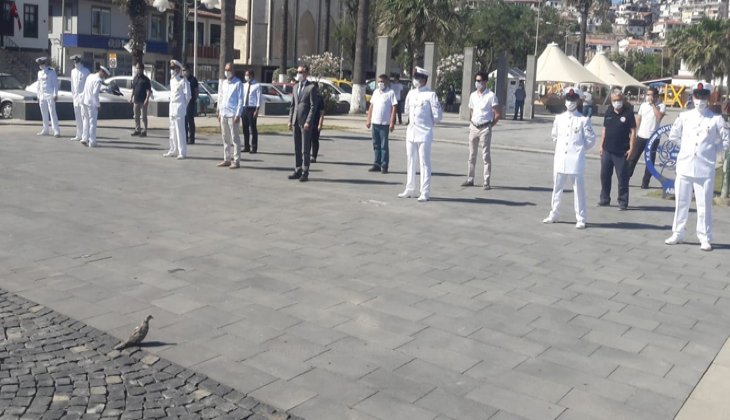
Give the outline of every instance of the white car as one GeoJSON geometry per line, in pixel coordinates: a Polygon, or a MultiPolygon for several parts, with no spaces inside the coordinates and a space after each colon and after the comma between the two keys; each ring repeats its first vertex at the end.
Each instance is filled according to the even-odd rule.
{"type": "MultiPolygon", "coordinates": [[[[126,100],[131,99],[132,93],[132,84],[133,76],[114,76],[105,80],[106,85],[114,83],[119,89],[126,100]]],[[[154,80],[151,80],[152,94],[151,100],[154,101],[169,102],[170,96],[169,88],[154,80]]]]}
{"type": "Polygon", "coordinates": [[[261,89],[261,98],[262,102],[273,102],[278,103],[291,102],[293,97],[284,93],[271,83],[260,83],[261,89]]]}
{"type": "MultiPolygon", "coordinates": [[[[58,101],[61,102],[72,102],[71,81],[71,77],[63,76],[58,77],[59,84],[58,101]]],[[[121,96],[117,96],[111,93],[113,90],[108,87],[103,87],[100,94],[100,102],[128,102],[121,96]]],[[[35,94],[37,91],[37,86],[38,82],[36,81],[26,87],[25,90],[35,94]]]]}
{"type": "Polygon", "coordinates": [[[350,103],[352,98],[352,94],[344,92],[343,90],[331,81],[327,79],[323,78],[317,79],[311,79],[318,82],[319,86],[320,94],[329,93],[329,96],[334,99],[337,103],[343,102],[350,103]]]}
{"type": "Polygon", "coordinates": [[[0,116],[7,119],[12,118],[13,108],[15,101],[37,101],[37,96],[35,92],[32,93],[25,90],[20,82],[16,78],[9,74],[5,73],[0,73],[0,116]]]}

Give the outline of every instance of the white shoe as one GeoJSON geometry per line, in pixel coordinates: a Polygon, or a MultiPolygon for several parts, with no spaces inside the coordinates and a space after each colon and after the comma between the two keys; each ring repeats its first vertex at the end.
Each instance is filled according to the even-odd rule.
{"type": "Polygon", "coordinates": [[[175,153],[171,152],[167,152],[161,156],[166,157],[171,157],[175,156],[175,153]]]}
{"type": "Polygon", "coordinates": [[[400,193],[399,192],[398,197],[401,198],[411,198],[415,196],[415,193],[410,191],[407,191],[407,190],[400,193]]]}
{"type": "Polygon", "coordinates": [[[69,139],[71,141],[79,141],[82,139],[78,137],[74,137],[69,139]]]}
{"type": "Polygon", "coordinates": [[[98,146],[96,142],[95,142],[89,142],[88,147],[93,148],[99,147],[98,146]]]}
{"type": "Polygon", "coordinates": [[[555,223],[557,220],[550,216],[549,216],[542,220],[542,223],[547,224],[551,223],[555,223]]]}
{"type": "Polygon", "coordinates": [[[54,137],[56,138],[60,138],[61,137],[60,133],[54,133],[54,137]]]}
{"type": "Polygon", "coordinates": [[[700,248],[703,251],[711,251],[712,249],[712,247],[709,241],[705,240],[703,241],[701,241],[700,248]]]}
{"type": "Polygon", "coordinates": [[[48,135],[48,132],[44,131],[41,131],[35,134],[38,136],[44,136],[48,135]]]}
{"type": "Polygon", "coordinates": [[[683,240],[678,234],[674,233],[674,234],[665,240],[665,244],[670,245],[674,245],[683,243],[683,240]]]}
{"type": "Polygon", "coordinates": [[[176,159],[178,160],[182,160],[186,159],[186,156],[180,155],[178,155],[176,159]]]}
{"type": "Polygon", "coordinates": [[[419,202],[425,202],[429,201],[429,196],[423,194],[419,196],[417,200],[419,202]]]}
{"type": "Polygon", "coordinates": [[[578,221],[575,226],[577,230],[578,229],[585,229],[586,227],[586,226],[585,222],[578,221]]]}

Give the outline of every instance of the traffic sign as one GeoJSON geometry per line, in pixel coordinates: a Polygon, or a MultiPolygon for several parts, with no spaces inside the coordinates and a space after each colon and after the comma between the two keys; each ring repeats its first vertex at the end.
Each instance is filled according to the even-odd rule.
{"type": "Polygon", "coordinates": [[[115,69],[116,67],[117,69],[117,54],[115,53],[110,53],[112,52],[108,53],[108,60],[109,68],[115,69]]]}

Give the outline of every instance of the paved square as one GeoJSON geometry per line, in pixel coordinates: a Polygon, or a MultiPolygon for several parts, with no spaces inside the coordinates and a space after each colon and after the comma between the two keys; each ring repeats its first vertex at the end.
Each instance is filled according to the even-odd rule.
{"type": "MultiPolygon", "coordinates": [[[[189,160],[162,159],[168,132],[154,129],[148,138],[130,141],[128,128],[100,128],[100,149],[87,149],[69,141],[34,137],[35,126],[0,124],[0,287],[122,338],[148,313],[154,316],[148,339],[167,343],[150,351],[304,419],[668,419],[677,413],[730,334],[730,291],[727,267],[730,244],[730,211],[715,207],[715,252],[702,253],[694,236],[694,215],[690,217],[689,245],[666,247],[674,206],[632,186],[629,212],[597,207],[599,161],[587,162],[588,230],[575,230],[571,194],[567,193],[561,224],[541,225],[550,207],[552,155],[516,149],[550,149],[548,123],[505,123],[494,131],[492,191],[462,187],[468,152],[465,143],[437,141],[433,148],[434,179],[431,203],[395,198],[403,188],[405,155],[402,141],[391,143],[391,174],[368,174],[373,149],[365,131],[324,133],[320,155],[307,184],[287,180],[293,161],[289,136],[263,135],[257,155],[245,155],[240,171],[217,168],[223,150],[214,135],[189,148],[189,160]]],[[[459,123],[449,120],[442,129],[443,137],[458,139],[459,123]]]]}

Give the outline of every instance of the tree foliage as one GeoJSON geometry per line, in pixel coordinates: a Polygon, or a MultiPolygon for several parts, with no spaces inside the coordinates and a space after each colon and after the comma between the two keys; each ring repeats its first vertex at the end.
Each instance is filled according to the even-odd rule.
{"type": "Polygon", "coordinates": [[[667,42],[667,46],[673,54],[682,59],[691,67],[696,68],[696,74],[709,82],[714,77],[720,77],[730,74],[730,21],[704,19],[697,24],[685,27],[671,32],[667,42]]]}
{"type": "Polygon", "coordinates": [[[612,4],[611,0],[566,0],[567,5],[575,8],[581,14],[580,23],[580,34],[578,56],[577,58],[581,64],[585,64],[585,48],[587,33],[587,23],[590,14],[599,14],[605,16],[605,12],[612,4]]]}
{"type": "Polygon", "coordinates": [[[338,76],[340,69],[341,61],[340,57],[334,55],[330,52],[322,53],[324,54],[304,56],[298,60],[301,65],[308,65],[310,68],[310,75],[317,77],[334,77],[338,76]]]}

